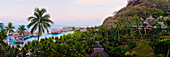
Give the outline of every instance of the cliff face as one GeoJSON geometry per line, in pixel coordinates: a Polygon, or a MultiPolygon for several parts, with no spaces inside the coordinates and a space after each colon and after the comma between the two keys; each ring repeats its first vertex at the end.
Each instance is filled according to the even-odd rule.
{"type": "Polygon", "coordinates": [[[164,13],[165,16],[169,15],[167,16],[169,16],[170,10],[170,0],[130,0],[127,5],[127,6],[121,9],[113,16],[111,16],[105,19],[103,23],[103,25],[112,25],[116,24],[116,23],[119,19],[119,17],[125,16],[125,17],[137,15],[141,17],[149,16],[157,13],[152,13],[156,11],[159,12],[164,12],[164,13]],[[165,13],[169,13],[167,14],[165,14],[165,13]]]}

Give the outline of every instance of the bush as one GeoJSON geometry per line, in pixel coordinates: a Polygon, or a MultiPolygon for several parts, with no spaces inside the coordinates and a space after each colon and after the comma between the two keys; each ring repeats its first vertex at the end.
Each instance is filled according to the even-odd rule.
{"type": "Polygon", "coordinates": [[[95,51],[95,57],[99,57],[99,52],[97,51],[95,51]]]}
{"type": "Polygon", "coordinates": [[[155,57],[166,57],[166,55],[164,54],[159,54],[155,57]]]}
{"type": "Polygon", "coordinates": [[[111,50],[109,50],[108,54],[113,57],[124,57],[126,52],[127,52],[127,48],[123,47],[113,47],[115,48],[111,48],[111,50]]]}
{"type": "Polygon", "coordinates": [[[137,56],[137,52],[135,51],[134,50],[131,54],[132,57],[136,57],[137,56]]]}
{"type": "Polygon", "coordinates": [[[162,40],[158,40],[150,42],[150,45],[154,51],[155,56],[156,55],[163,54],[167,55],[168,51],[168,50],[170,47],[170,39],[164,39],[162,40]]]}
{"type": "Polygon", "coordinates": [[[137,46],[136,42],[134,41],[130,41],[132,40],[128,41],[128,43],[127,44],[129,49],[131,49],[137,46]]]}
{"type": "Polygon", "coordinates": [[[130,52],[126,52],[125,55],[127,57],[131,57],[131,53],[130,52]]]}

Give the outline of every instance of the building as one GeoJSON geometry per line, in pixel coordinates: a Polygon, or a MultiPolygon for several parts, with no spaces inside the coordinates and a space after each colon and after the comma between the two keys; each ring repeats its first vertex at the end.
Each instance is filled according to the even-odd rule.
{"type": "MultiPolygon", "coordinates": [[[[158,21],[160,18],[164,18],[161,16],[157,19],[155,19],[151,16],[147,18],[144,20],[142,17],[141,20],[143,24],[147,24],[147,26],[146,27],[142,25],[140,25],[138,29],[148,29],[149,30],[153,28],[157,28],[156,24],[155,26],[150,25],[149,22],[149,21],[153,21],[153,22],[157,21],[159,23],[157,24],[161,24],[161,28],[166,29],[168,27],[163,23],[165,22],[160,22],[158,21]]],[[[138,27],[136,25],[132,25],[133,29],[134,28],[138,27]]],[[[166,20],[165,18],[164,20],[166,20]]]]}
{"type": "Polygon", "coordinates": [[[128,19],[128,20],[134,18],[132,16],[129,16],[125,18],[128,19]]]}
{"type": "Polygon", "coordinates": [[[156,21],[156,19],[155,19],[151,16],[147,18],[146,21],[156,21]]]}

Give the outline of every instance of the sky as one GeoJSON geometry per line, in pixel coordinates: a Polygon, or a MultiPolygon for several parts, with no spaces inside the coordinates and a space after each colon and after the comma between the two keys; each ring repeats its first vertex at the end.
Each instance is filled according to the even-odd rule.
{"type": "Polygon", "coordinates": [[[12,22],[15,25],[26,25],[30,22],[26,19],[30,16],[33,16],[34,10],[34,9],[38,7],[39,8],[43,8],[47,9],[47,13],[50,14],[51,18],[50,19],[55,22],[54,23],[53,25],[60,25],[77,26],[97,26],[101,25],[106,17],[114,15],[113,14],[113,12],[117,11],[122,8],[126,6],[127,2],[127,0],[0,0],[0,22],[3,22],[6,26],[8,22],[12,22]]]}

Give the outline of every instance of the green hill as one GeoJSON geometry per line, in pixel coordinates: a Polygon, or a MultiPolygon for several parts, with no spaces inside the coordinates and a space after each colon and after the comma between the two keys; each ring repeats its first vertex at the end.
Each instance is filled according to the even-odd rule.
{"type": "Polygon", "coordinates": [[[168,17],[169,19],[170,13],[170,0],[130,0],[127,5],[127,6],[121,9],[113,16],[111,16],[105,19],[105,22],[104,20],[103,25],[112,25],[116,24],[117,20],[121,19],[118,17],[121,17],[126,16],[124,17],[132,16],[136,15],[143,18],[147,18],[147,17],[152,15],[154,18],[158,18],[156,17],[161,16],[168,17]]]}

